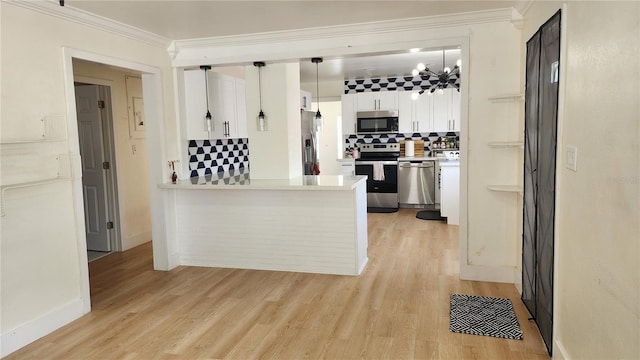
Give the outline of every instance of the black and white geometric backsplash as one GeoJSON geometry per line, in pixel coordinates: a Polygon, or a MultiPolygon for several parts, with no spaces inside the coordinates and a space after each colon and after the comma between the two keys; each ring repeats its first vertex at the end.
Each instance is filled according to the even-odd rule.
{"type": "MultiPolygon", "coordinates": [[[[418,76],[389,76],[377,78],[349,79],[344,81],[344,94],[351,94],[363,92],[394,91],[410,91],[427,90],[440,82],[436,76],[422,75],[418,76]]],[[[459,89],[460,85],[460,81],[459,74],[454,74],[449,78],[457,80],[452,86],[459,89]]]]}
{"type": "Polygon", "coordinates": [[[248,169],[249,165],[248,155],[249,155],[248,138],[236,138],[238,139],[208,140],[190,140],[188,149],[190,177],[195,177],[215,174],[238,169],[248,169]]]}
{"type": "Polygon", "coordinates": [[[398,143],[402,140],[424,140],[424,150],[426,156],[431,150],[431,143],[438,140],[440,138],[449,138],[459,141],[459,132],[432,132],[430,133],[407,133],[375,134],[360,135],[352,134],[345,137],[345,151],[349,148],[358,148],[360,144],[381,143],[398,143]]]}

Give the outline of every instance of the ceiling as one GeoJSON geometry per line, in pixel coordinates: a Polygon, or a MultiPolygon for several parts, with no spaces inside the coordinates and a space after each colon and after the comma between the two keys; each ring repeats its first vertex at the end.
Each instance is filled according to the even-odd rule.
{"type": "MultiPolygon", "coordinates": [[[[107,0],[65,0],[65,5],[120,22],[172,40],[179,40],[289,30],[388,20],[510,8],[516,4],[517,0],[487,1],[454,1],[424,0],[402,1],[355,0],[341,1],[317,0],[287,1],[262,1],[174,0],[170,1],[136,0],[121,1],[107,0]]],[[[418,62],[423,62],[436,71],[442,71],[442,51],[410,53],[408,48],[405,53],[334,59],[327,59],[318,66],[320,81],[342,80],[346,78],[409,74],[418,62]]],[[[301,60],[301,82],[316,82],[316,66],[308,60],[301,60]]],[[[461,57],[458,49],[447,50],[447,65],[451,67],[461,57]]]]}

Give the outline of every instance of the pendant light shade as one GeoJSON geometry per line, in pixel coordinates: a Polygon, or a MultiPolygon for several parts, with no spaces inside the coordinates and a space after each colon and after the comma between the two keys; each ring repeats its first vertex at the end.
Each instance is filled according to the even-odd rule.
{"type": "Polygon", "coordinates": [[[319,107],[319,70],[318,64],[323,62],[323,58],[315,57],[310,60],[316,64],[316,95],[317,111],[314,117],[314,127],[316,131],[322,131],[323,127],[323,119],[319,107]]]}
{"type": "Polygon", "coordinates": [[[207,110],[205,116],[206,130],[207,128],[208,137],[211,138],[211,133],[214,129],[214,127],[211,113],[209,109],[208,83],[208,81],[207,70],[211,70],[211,66],[205,65],[201,65],[200,69],[204,70],[205,84],[205,88],[206,100],[207,110]]]}
{"type": "Polygon", "coordinates": [[[265,66],[265,62],[254,62],[254,66],[258,67],[259,75],[259,102],[260,108],[259,113],[256,119],[257,121],[256,125],[258,131],[267,131],[268,127],[267,118],[262,109],[262,99],[261,76],[261,68],[265,66]]]}

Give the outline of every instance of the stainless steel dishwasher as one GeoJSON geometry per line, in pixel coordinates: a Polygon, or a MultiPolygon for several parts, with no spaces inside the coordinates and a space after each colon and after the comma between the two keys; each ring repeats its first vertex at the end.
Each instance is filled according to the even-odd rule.
{"type": "Polygon", "coordinates": [[[414,160],[410,161],[398,161],[398,201],[401,206],[410,207],[420,207],[424,205],[433,205],[435,202],[435,165],[433,160],[414,160]]]}

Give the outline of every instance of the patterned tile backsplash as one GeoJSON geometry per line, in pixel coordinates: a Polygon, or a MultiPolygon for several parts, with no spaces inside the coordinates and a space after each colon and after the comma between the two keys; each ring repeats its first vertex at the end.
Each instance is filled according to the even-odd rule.
{"type": "Polygon", "coordinates": [[[346,136],[344,140],[345,147],[345,151],[349,148],[359,148],[358,144],[381,143],[394,143],[399,142],[402,140],[424,140],[424,148],[425,154],[429,154],[431,151],[431,144],[441,138],[455,139],[459,143],[459,132],[432,132],[430,133],[404,133],[359,135],[353,134],[346,136]]]}
{"type": "Polygon", "coordinates": [[[202,140],[190,140],[188,149],[190,177],[195,177],[215,174],[238,169],[248,169],[249,165],[248,155],[249,155],[248,138],[238,138],[236,139],[202,140]]]}
{"type": "MultiPolygon", "coordinates": [[[[363,92],[394,91],[411,91],[426,90],[430,89],[433,85],[437,85],[439,81],[436,76],[422,75],[417,76],[390,76],[375,78],[349,79],[344,81],[344,94],[351,94],[363,92]]],[[[459,74],[453,74],[450,79],[455,79],[454,87],[459,89],[460,85],[460,81],[459,74]]]]}

